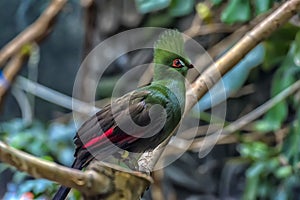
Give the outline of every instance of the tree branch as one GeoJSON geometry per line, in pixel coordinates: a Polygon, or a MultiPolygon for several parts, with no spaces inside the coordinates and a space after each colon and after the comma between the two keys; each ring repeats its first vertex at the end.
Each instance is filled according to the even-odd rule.
{"type": "Polygon", "coordinates": [[[28,27],[15,38],[0,50],[0,69],[7,60],[15,54],[19,52],[24,45],[29,44],[33,42],[37,42],[47,35],[52,25],[52,22],[62,9],[67,1],[68,0],[52,0],[52,1],[45,11],[43,13],[33,24],[28,27]]]}
{"type": "Polygon", "coordinates": [[[235,45],[225,54],[208,68],[208,69],[204,71],[200,77],[192,84],[192,88],[187,92],[187,111],[189,111],[204,94],[224,75],[230,70],[252,49],[259,43],[268,37],[276,30],[282,25],[287,22],[290,18],[296,14],[300,7],[300,0],[289,0],[281,5],[281,6],[256,26],[249,32],[235,45]]]}
{"type": "MultiPolygon", "coordinates": [[[[218,141],[220,141],[224,140],[230,135],[243,127],[252,121],[263,115],[266,112],[277,104],[296,92],[296,91],[300,90],[300,80],[299,80],[278,94],[273,98],[269,100],[265,103],[254,110],[248,114],[240,118],[223,129],[220,134],[221,134],[218,139],[218,141]]],[[[215,143],[214,134],[210,134],[206,139],[205,137],[205,143],[203,139],[195,139],[190,147],[191,150],[194,150],[205,149],[215,143]],[[213,141],[210,140],[210,138],[213,138],[213,141]]]]}
{"type": "Polygon", "coordinates": [[[143,193],[150,185],[153,181],[151,177],[147,175],[140,172],[129,170],[114,164],[106,163],[105,164],[100,161],[94,160],[89,164],[88,169],[98,173],[99,175],[104,174],[110,178],[112,183],[112,190],[103,196],[103,194],[97,195],[89,193],[83,193],[86,200],[93,199],[115,200],[116,199],[139,199],[143,193]]]}
{"type": "Polygon", "coordinates": [[[26,172],[36,178],[46,178],[46,179],[58,182],[63,182],[65,186],[75,188],[85,193],[89,193],[100,194],[98,193],[106,194],[112,190],[111,183],[111,179],[103,174],[96,173],[95,171],[89,170],[84,172],[66,167],[44,160],[35,157],[29,154],[13,148],[4,143],[0,141],[0,160],[13,166],[19,170],[26,172]]]}
{"type": "MultiPolygon", "coordinates": [[[[282,25],[288,21],[291,17],[295,15],[300,8],[300,0],[290,0],[285,2],[265,19],[258,24],[249,32],[226,53],[214,63],[209,66],[201,75],[200,77],[195,80],[191,87],[187,92],[185,114],[187,114],[191,109],[206,92],[223,76],[230,70],[249,52],[259,43],[268,37],[276,30],[282,25]]],[[[145,155],[142,156],[143,163],[149,163],[150,166],[155,166],[155,162],[159,159],[162,154],[162,148],[156,148],[152,153],[153,157],[149,158],[145,155]]]]}
{"type": "MultiPolygon", "coordinates": [[[[87,170],[83,172],[79,170],[73,169],[59,165],[55,163],[37,158],[29,154],[13,148],[6,144],[0,141],[0,160],[15,167],[18,170],[26,172],[36,178],[43,178],[60,183],[68,187],[75,188],[87,196],[98,196],[96,195],[105,196],[106,200],[116,199],[116,196],[121,194],[125,197],[139,197],[144,191],[153,181],[150,177],[142,173],[124,169],[118,166],[106,163],[104,164],[98,161],[91,163],[87,170]]],[[[124,198],[127,199],[135,199],[133,198],[124,198]]]]}
{"type": "Polygon", "coordinates": [[[19,53],[13,57],[10,61],[7,66],[3,71],[3,77],[0,77],[4,80],[0,81],[3,83],[1,84],[0,85],[0,104],[2,101],[3,97],[16,75],[21,69],[23,63],[27,56],[28,55],[21,53],[19,53]]]}
{"type": "Polygon", "coordinates": [[[20,70],[27,56],[30,52],[30,50],[26,49],[26,45],[30,45],[34,42],[38,42],[48,34],[53,22],[55,18],[60,12],[67,1],[68,0],[53,0],[48,7],[38,19],[31,25],[22,32],[15,38],[6,45],[0,50],[0,68],[6,63],[8,59],[13,58],[10,62],[6,67],[3,74],[2,81],[5,84],[0,85],[0,104],[2,101],[3,97],[10,85],[13,80],[20,70]]]}
{"type": "MultiPolygon", "coordinates": [[[[296,13],[300,6],[300,0],[291,0],[286,2],[273,13],[259,24],[251,31],[247,34],[229,51],[212,66],[207,69],[192,85],[192,87],[187,94],[187,107],[186,111],[189,111],[193,106],[215,83],[247,54],[251,49],[277,29],[296,13]]],[[[55,181],[67,186],[76,188],[84,193],[89,192],[109,193],[111,181],[108,177],[101,173],[95,173],[90,171],[82,172],[76,170],[63,167],[56,164],[41,160],[17,150],[16,150],[1,142],[0,143],[0,159],[18,168],[19,170],[24,171],[36,177],[40,177],[55,181]]],[[[19,37],[14,40],[5,48],[0,52],[0,65],[2,65],[11,55],[19,50],[24,44],[33,40],[29,27],[25,35],[19,37]],[[11,45],[12,42],[16,45],[11,45]]],[[[134,198],[140,196],[144,190],[149,186],[145,183],[137,192],[134,198]]],[[[57,0],[55,5],[58,6],[66,2],[62,0],[57,0]]],[[[41,25],[32,25],[31,27],[39,26],[37,27],[46,29],[44,26],[39,27],[41,25]]],[[[125,185],[125,189],[131,187],[133,185],[125,185]]],[[[48,12],[54,14],[53,10],[49,9],[48,12]]],[[[34,36],[40,36],[36,32],[34,36]]]]}

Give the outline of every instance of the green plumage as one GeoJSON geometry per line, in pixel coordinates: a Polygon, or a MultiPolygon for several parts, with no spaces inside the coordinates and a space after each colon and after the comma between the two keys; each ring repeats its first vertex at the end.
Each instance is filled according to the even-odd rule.
{"type": "Polygon", "coordinates": [[[168,30],[161,35],[154,45],[154,63],[156,63],[166,65],[171,65],[172,63],[172,59],[177,57],[182,58],[186,58],[186,56],[184,52],[184,43],[182,35],[178,31],[174,30],[168,30]]]}
{"type": "MultiPolygon", "coordinates": [[[[174,59],[179,59],[186,65],[181,68],[176,69],[176,71],[180,73],[181,75],[185,76],[189,67],[191,63],[187,56],[186,55],[184,49],[184,42],[182,34],[175,30],[168,30],[163,33],[155,43],[154,46],[154,57],[153,61],[156,65],[154,71],[154,81],[165,78],[167,78],[162,75],[167,75],[171,80],[173,77],[169,76],[172,75],[166,67],[168,68],[173,70],[175,68],[170,68],[174,59]],[[161,66],[165,66],[165,67],[161,67],[161,66]]],[[[176,77],[175,76],[174,79],[176,79],[176,77]]]]}
{"type": "Polygon", "coordinates": [[[189,68],[191,64],[185,53],[184,48],[184,41],[181,33],[175,30],[167,30],[162,34],[154,45],[154,58],[153,60],[155,64],[154,71],[153,80],[152,84],[158,84],[163,85],[173,92],[179,100],[182,113],[184,108],[185,100],[185,77],[189,68]],[[183,66],[180,68],[176,68],[172,67],[173,62],[175,59],[179,59],[183,62],[183,66]]]}
{"type": "MultiPolygon", "coordinates": [[[[155,66],[152,84],[140,88],[117,99],[110,104],[104,107],[81,126],[73,140],[76,146],[75,159],[72,168],[81,169],[85,167],[94,159],[103,160],[112,155],[114,155],[121,149],[131,152],[140,153],[154,149],[157,146],[170,136],[180,121],[184,111],[185,101],[185,76],[189,68],[192,67],[184,52],[184,41],[181,35],[178,31],[168,30],[161,35],[154,47],[154,60],[155,66]],[[155,105],[159,105],[162,109],[154,111],[155,117],[151,118],[151,110],[155,105]],[[125,131],[122,127],[128,128],[125,131]],[[132,121],[135,123],[132,127],[132,121]]],[[[61,187],[53,199],[58,200],[64,200],[71,188],[61,187]]]]}

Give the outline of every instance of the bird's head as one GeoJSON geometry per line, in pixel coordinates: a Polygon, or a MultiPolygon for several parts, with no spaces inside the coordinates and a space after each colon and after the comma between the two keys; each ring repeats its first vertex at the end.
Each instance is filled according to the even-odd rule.
{"type": "Polygon", "coordinates": [[[155,73],[160,73],[163,71],[165,73],[169,71],[170,73],[175,70],[184,76],[187,74],[188,69],[193,68],[193,66],[190,61],[187,57],[184,51],[184,41],[182,35],[178,31],[174,30],[167,30],[162,34],[156,42],[154,46],[154,57],[155,69],[155,73]],[[164,70],[160,69],[162,68],[166,68],[164,70]]]}

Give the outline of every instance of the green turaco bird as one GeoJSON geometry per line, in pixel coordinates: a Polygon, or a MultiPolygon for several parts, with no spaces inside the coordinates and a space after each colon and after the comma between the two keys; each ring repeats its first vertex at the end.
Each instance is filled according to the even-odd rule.
{"type": "MultiPolygon", "coordinates": [[[[85,167],[94,159],[102,160],[122,149],[131,152],[141,153],[147,151],[152,150],[165,140],[172,132],[178,124],[184,111],[185,101],[185,77],[189,68],[194,67],[184,53],[184,41],[182,36],[178,31],[172,30],[168,30],[161,35],[154,46],[154,71],[153,80],[150,85],[139,88],[119,98],[110,104],[106,106],[83,124],[78,131],[74,139],[76,147],[75,158],[72,168],[81,169],[85,167]]],[[[57,200],[65,199],[70,189],[62,186],[53,198],[57,200]]]]}

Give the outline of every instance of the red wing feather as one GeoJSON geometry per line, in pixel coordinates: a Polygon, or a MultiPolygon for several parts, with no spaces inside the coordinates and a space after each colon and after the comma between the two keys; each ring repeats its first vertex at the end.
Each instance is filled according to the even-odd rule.
{"type": "Polygon", "coordinates": [[[134,115],[142,115],[143,112],[148,113],[148,111],[144,106],[144,98],[150,93],[147,91],[139,91],[141,92],[136,92],[126,95],[121,98],[117,99],[113,104],[105,106],[104,108],[84,123],[77,133],[74,139],[74,142],[76,146],[76,151],[74,155],[77,159],[82,161],[82,165],[85,166],[92,158],[96,156],[100,158],[104,158],[117,152],[119,148],[126,148],[128,144],[133,142],[137,140],[138,138],[127,134],[122,131],[117,125],[114,118],[118,115],[121,120],[124,117],[120,117],[128,114],[125,111],[127,105],[131,102],[130,106],[134,115]],[[113,106],[115,111],[113,115],[111,106],[113,106]]]}
{"type": "Polygon", "coordinates": [[[92,146],[99,142],[105,138],[110,138],[110,135],[113,133],[114,129],[115,128],[111,128],[106,131],[106,132],[101,135],[94,138],[87,142],[84,146],[84,148],[87,148],[92,146]]]}

